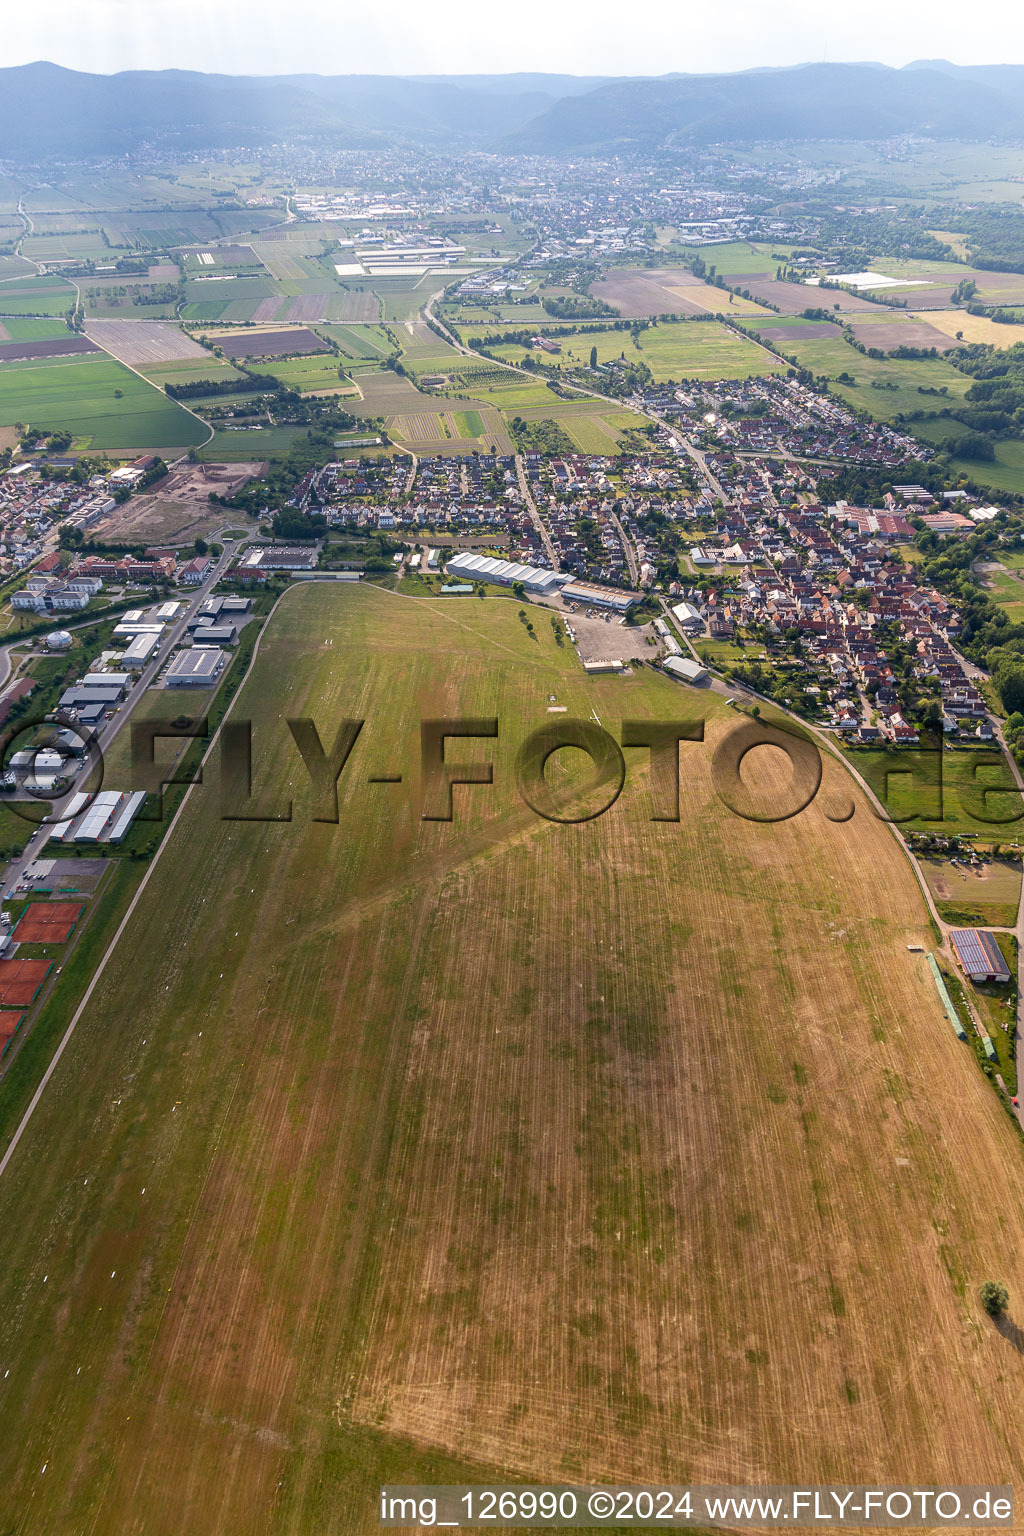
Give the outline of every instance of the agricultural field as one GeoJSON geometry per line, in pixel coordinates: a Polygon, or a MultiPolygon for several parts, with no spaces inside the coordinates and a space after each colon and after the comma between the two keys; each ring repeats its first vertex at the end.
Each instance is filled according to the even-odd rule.
{"type": "Polygon", "coordinates": [[[740,336],[714,321],[659,325],[641,332],[639,350],[657,382],[668,378],[689,379],[742,378],[779,371],[784,365],[749,339],[740,336]]]}
{"type": "Polygon", "coordinates": [[[172,360],[157,364],[138,366],[147,379],[161,387],[166,383],[179,384],[210,380],[218,382],[230,379],[243,379],[247,376],[222,358],[218,358],[205,349],[201,349],[201,357],[197,359],[172,360]]]}
{"type": "Polygon", "coordinates": [[[454,402],[455,409],[441,410],[421,410],[389,416],[387,422],[389,434],[397,444],[417,452],[466,453],[493,448],[500,453],[512,453],[514,447],[502,416],[491,407],[467,408],[466,402],[454,402]]]}
{"type": "Polygon", "coordinates": [[[635,268],[613,268],[590,287],[591,294],[617,310],[625,318],[657,316],[663,314],[698,314],[728,312],[739,314],[764,314],[763,306],[708,284],[693,275],[688,268],[681,266],[658,270],[635,268]]]}
{"type": "Polygon", "coordinates": [[[276,357],[251,365],[251,371],[256,374],[265,374],[279,380],[290,388],[303,392],[321,392],[330,391],[342,394],[356,394],[349,380],[339,378],[339,368],[344,368],[345,360],[326,350],[311,356],[298,356],[276,357]]]}
{"type": "Polygon", "coordinates": [[[772,252],[777,251],[781,254],[787,251],[788,247],[772,247],[765,243],[756,244],[748,241],[733,241],[712,246],[690,247],[680,247],[685,260],[698,256],[711,268],[727,280],[741,286],[740,279],[753,274],[774,271],[779,264],[772,252]]]}
{"type": "Polygon", "coordinates": [[[56,276],[29,276],[4,282],[0,290],[0,318],[5,319],[9,316],[58,315],[66,314],[74,305],[76,298],[75,290],[70,283],[56,276]]]}
{"type": "MultiPolygon", "coordinates": [[[[598,363],[612,362],[620,358],[647,362],[657,383],[667,379],[692,379],[743,378],[780,371],[785,365],[748,338],[737,334],[715,320],[685,320],[649,326],[639,333],[636,343],[628,330],[601,329],[573,335],[555,336],[563,351],[544,360],[588,366],[592,349],[596,347],[598,363]]],[[[520,345],[500,344],[487,349],[498,359],[519,364],[531,350],[520,345]]],[[[466,331],[463,340],[486,335],[486,331],[466,331]]]]}
{"type": "Polygon", "coordinates": [[[251,356],[266,359],[285,358],[326,351],[325,343],[314,332],[304,327],[293,327],[286,329],[265,329],[249,328],[223,331],[211,330],[204,333],[213,344],[220,347],[226,357],[231,358],[251,356]]]}
{"type": "Polygon", "coordinates": [[[383,305],[375,292],[367,288],[348,288],[343,284],[341,294],[332,298],[329,307],[330,318],[336,322],[375,323],[382,315],[383,305]]]}
{"type": "Polygon", "coordinates": [[[580,452],[611,455],[620,453],[620,438],[623,431],[645,425],[646,418],[634,412],[616,409],[614,402],[604,402],[592,399],[564,400],[551,396],[543,406],[525,406],[511,414],[519,415],[527,422],[551,419],[565,432],[580,452]]]}
{"type": "MultiPolygon", "coordinates": [[[[829,387],[850,404],[882,420],[889,420],[896,414],[937,408],[963,399],[973,380],[942,359],[904,360],[894,358],[870,359],[846,347],[846,371],[856,380],[853,386],[833,382],[829,387]],[[920,391],[945,388],[948,393],[945,400],[920,391]],[[871,387],[874,380],[879,387],[871,387]]],[[[940,423],[945,436],[951,430],[949,422],[940,423]]],[[[803,361],[803,348],[793,347],[798,355],[803,361]]],[[[913,423],[914,432],[919,431],[922,424],[913,423]]]]}
{"type": "Polygon", "coordinates": [[[1020,334],[1013,324],[1001,324],[984,316],[971,315],[961,308],[931,312],[925,317],[931,326],[941,331],[955,343],[960,337],[966,343],[984,343],[1000,348],[1010,347],[1020,339],[1020,334]]]}
{"type": "Polygon", "coordinates": [[[951,460],[951,468],[954,473],[966,476],[983,486],[1024,494],[1024,442],[1018,439],[996,440],[994,444],[995,458],[994,462],[955,459],[951,460]]]}
{"type": "Polygon", "coordinates": [[[257,459],[265,459],[286,453],[295,439],[307,431],[304,427],[277,425],[251,428],[234,428],[216,429],[212,439],[198,448],[198,458],[204,462],[224,462],[239,463],[257,459]]]}
{"type": "Polygon", "coordinates": [[[338,344],[346,360],[379,364],[393,348],[390,339],[384,331],[376,325],[358,324],[345,325],[337,324],[329,324],[319,327],[320,331],[338,344]]]}
{"type": "Polygon", "coordinates": [[[125,365],[144,370],[169,362],[192,361],[198,364],[217,361],[177,325],[157,320],[91,320],[86,324],[86,335],[125,365]]]}
{"type": "MultiPolygon", "coordinates": [[[[234,714],[253,720],[254,790],[292,821],[223,821],[214,764],[192,794],[0,1184],[2,1399],[25,1406],[0,1446],[0,1512],[9,1523],[31,1507],[33,1536],[57,1536],[93,1523],[99,1497],[104,1530],[250,1532],[257,1521],[289,1536],[331,1526],[357,1536],[377,1529],[380,1482],[523,1475],[540,1480],[778,1481],[785,1477],[940,1483],[1020,1479],[1014,1345],[978,1315],[981,1279],[1018,1273],[1024,1258],[1024,1160],[1005,1111],[944,1018],[918,944],[932,943],[919,888],[893,837],[858,801],[852,823],[827,819],[834,798],[855,793],[839,765],[827,764],[821,807],[769,826],[733,816],[713,791],[710,754],[736,722],[719,701],[642,670],[630,678],[587,678],[537,609],[531,635],[508,600],[451,602],[313,585],[292,588],[272,621],[234,714]],[[653,821],[646,750],[628,749],[626,789],[606,817],[571,825],[543,821],[517,798],[512,763],[525,734],[545,722],[551,694],[575,716],[605,722],[706,716],[706,742],[686,744],[681,821],[653,821]],[[456,787],[454,821],[421,820],[420,718],[446,712],[498,717],[498,739],[448,744],[450,762],[494,762],[493,786],[456,787]],[[339,786],[339,824],[312,821],[308,784],[282,716],[314,715],[325,739],[352,713],[367,720],[339,786]],[[975,1196],[979,1166],[999,1223],[986,1220],[975,1196]],[[366,784],[378,772],[402,772],[402,785],[366,784]]],[[[791,775],[776,747],[744,780],[779,794],[791,775]]],[[[582,791],[575,762],[550,770],[555,792],[582,791]]]]}
{"type": "Polygon", "coordinates": [[[139,376],[105,355],[93,353],[85,356],[15,362],[0,367],[0,424],[11,424],[19,420],[40,428],[70,430],[81,448],[134,451],[184,448],[203,442],[208,434],[203,425],[139,376]]]}
{"type": "MultiPolygon", "coordinates": [[[[34,342],[42,340],[62,339],[73,335],[65,321],[59,318],[20,318],[8,317],[0,322],[0,347],[5,348],[12,342],[34,342]]],[[[8,353],[0,351],[0,359],[8,353]]]]}
{"type": "Polygon", "coordinates": [[[10,319],[7,325],[0,321],[0,364],[36,358],[53,358],[98,351],[96,343],[87,337],[75,333],[63,321],[55,319],[10,319]]]}
{"type": "Polygon", "coordinates": [[[941,328],[931,323],[930,317],[909,315],[896,311],[871,314],[857,313],[850,321],[850,327],[857,340],[867,347],[890,351],[899,346],[927,349],[935,347],[940,353],[956,345],[956,341],[941,328]]]}

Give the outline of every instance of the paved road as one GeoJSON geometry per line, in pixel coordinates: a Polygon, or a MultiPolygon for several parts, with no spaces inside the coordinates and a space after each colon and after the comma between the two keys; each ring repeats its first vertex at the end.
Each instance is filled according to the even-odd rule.
{"type": "Polygon", "coordinates": [[[558,571],[561,567],[559,557],[547,527],[537,507],[530,489],[523,459],[520,454],[515,454],[515,462],[519,488],[526,508],[545,548],[552,569],[558,571]]]}
{"type": "MultiPolygon", "coordinates": [[[[711,487],[714,493],[726,506],[729,502],[729,498],[720,482],[708,466],[706,456],[680,429],[678,425],[650,412],[642,413],[647,415],[680,443],[684,450],[697,466],[700,474],[711,487]]],[[[630,407],[639,411],[639,407],[630,407]]]]}
{"type": "Polygon", "coordinates": [[[619,537],[627,562],[633,587],[639,589],[640,582],[638,565],[634,546],[616,512],[612,509],[609,515],[612,523],[619,537]]]}

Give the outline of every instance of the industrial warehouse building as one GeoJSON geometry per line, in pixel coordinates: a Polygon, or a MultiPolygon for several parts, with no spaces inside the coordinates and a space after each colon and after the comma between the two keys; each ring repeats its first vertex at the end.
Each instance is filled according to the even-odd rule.
{"type": "Polygon", "coordinates": [[[448,561],[446,569],[449,578],[498,584],[508,586],[521,583],[527,592],[540,596],[555,596],[569,579],[563,574],[529,565],[476,554],[461,552],[448,561]]]}
{"type": "Polygon", "coordinates": [[[237,639],[237,632],[234,624],[204,624],[196,629],[193,633],[194,643],[213,646],[234,645],[237,639]]]}
{"type": "Polygon", "coordinates": [[[621,614],[627,614],[641,599],[641,595],[619,589],[597,587],[574,581],[564,586],[562,590],[563,600],[579,603],[587,606],[608,609],[621,614]]]}
{"type": "Polygon", "coordinates": [[[193,646],[193,648],[176,652],[165,674],[164,681],[166,687],[209,687],[215,682],[226,659],[225,654],[217,647],[193,646]]]}
{"type": "Polygon", "coordinates": [[[142,670],[150,661],[159,643],[160,635],[156,634],[140,634],[135,637],[124,653],[122,659],[122,665],[128,670],[142,670]]]}
{"type": "Polygon", "coordinates": [[[973,982],[995,981],[1006,982],[1010,980],[1010,970],[994,934],[986,930],[976,929],[951,929],[950,940],[957,959],[966,976],[973,982]]]}
{"type": "Polygon", "coordinates": [[[708,677],[707,669],[696,662],[687,658],[669,655],[665,658],[663,664],[666,671],[688,683],[695,684],[702,681],[708,677]]]}
{"type": "Polygon", "coordinates": [[[52,825],[51,839],[64,843],[92,842],[115,843],[122,841],[143,805],[145,793],[141,791],[134,792],[104,791],[92,797],[82,792],[75,793],[66,809],[65,818],[52,825]]]}
{"type": "Polygon", "coordinates": [[[277,570],[290,571],[312,570],[316,567],[318,556],[318,548],[298,547],[294,546],[254,545],[240,559],[238,568],[244,572],[257,569],[265,571],[277,570]]]}

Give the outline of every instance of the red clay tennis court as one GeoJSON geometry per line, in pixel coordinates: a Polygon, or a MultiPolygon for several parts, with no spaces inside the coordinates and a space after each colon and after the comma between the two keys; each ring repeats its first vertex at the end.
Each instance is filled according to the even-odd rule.
{"type": "Polygon", "coordinates": [[[24,1015],[22,1011],[0,1010],[0,1056],[4,1052],[17,1029],[24,1015]]]}
{"type": "Polygon", "coordinates": [[[33,1001],[52,964],[48,960],[14,959],[0,961],[0,1008],[25,1008],[33,1001]]]}
{"type": "Polygon", "coordinates": [[[58,902],[31,902],[15,929],[13,937],[17,942],[34,943],[63,943],[67,941],[83,910],[83,903],[58,902]]]}

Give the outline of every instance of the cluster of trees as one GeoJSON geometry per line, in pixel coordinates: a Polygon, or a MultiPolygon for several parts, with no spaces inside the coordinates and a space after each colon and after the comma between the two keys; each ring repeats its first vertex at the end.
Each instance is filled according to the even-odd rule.
{"type": "Polygon", "coordinates": [[[555,420],[549,418],[527,421],[517,415],[510,420],[510,430],[519,451],[532,451],[559,455],[575,452],[575,445],[555,420]]]}
{"type": "MultiPolygon", "coordinates": [[[[983,342],[960,345],[947,355],[947,360],[974,379],[962,403],[945,406],[939,410],[908,413],[903,421],[947,419],[958,423],[967,431],[951,433],[943,443],[944,450],[954,457],[991,462],[995,456],[994,442],[1001,439],[1019,437],[1024,429],[1024,342],[1001,350],[983,342]]],[[[948,395],[948,387],[934,388],[918,385],[918,393],[948,395]]]]}
{"type": "Polygon", "coordinates": [[[543,297],[541,302],[545,312],[556,318],[585,319],[599,317],[618,318],[621,312],[604,302],[589,295],[570,294],[572,295],[554,295],[543,297]]]}
{"type": "Polygon", "coordinates": [[[165,393],[171,398],[178,401],[207,397],[261,392],[270,393],[282,388],[280,381],[272,375],[258,375],[246,373],[242,379],[205,380],[201,379],[177,384],[169,382],[164,385],[165,393]]]}
{"type": "Polygon", "coordinates": [[[951,232],[961,233],[967,237],[971,263],[978,268],[991,271],[1024,272],[1024,214],[1016,204],[992,204],[980,203],[971,207],[953,208],[944,211],[943,221],[951,232]]]}

